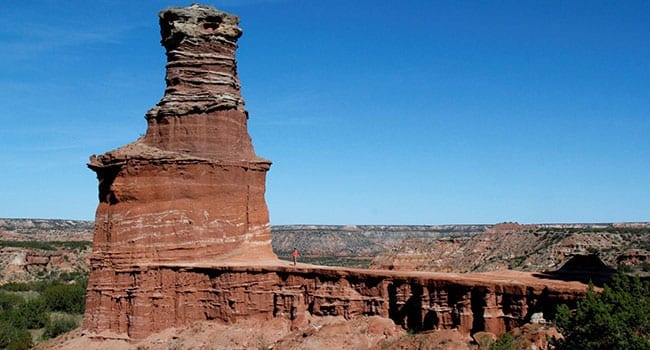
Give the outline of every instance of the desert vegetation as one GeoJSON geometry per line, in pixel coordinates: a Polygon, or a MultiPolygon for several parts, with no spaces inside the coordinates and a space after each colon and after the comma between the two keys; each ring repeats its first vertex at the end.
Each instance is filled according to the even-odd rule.
{"type": "Polygon", "coordinates": [[[563,341],[559,344],[561,349],[585,349],[589,350],[610,349],[624,349],[635,350],[650,349],[650,281],[643,281],[637,276],[633,277],[620,273],[613,277],[610,283],[605,285],[601,293],[595,291],[591,284],[584,300],[579,301],[575,310],[569,309],[565,304],[558,307],[556,318],[556,325],[565,337],[563,341]]]}
{"type": "Polygon", "coordinates": [[[22,241],[4,240],[0,240],[0,249],[6,247],[24,248],[37,249],[51,251],[59,249],[65,249],[70,250],[79,251],[83,250],[92,246],[92,242],[88,241],[22,241]]]}
{"type": "Polygon", "coordinates": [[[0,348],[13,349],[29,349],[35,342],[53,337],[78,327],[84,310],[85,297],[87,282],[87,273],[60,273],[38,281],[26,283],[14,282],[0,286],[0,348]]]}

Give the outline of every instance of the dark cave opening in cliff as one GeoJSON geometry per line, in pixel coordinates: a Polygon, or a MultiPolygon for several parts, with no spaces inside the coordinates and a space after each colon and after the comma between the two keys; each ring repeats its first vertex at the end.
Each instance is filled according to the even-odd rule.
{"type": "Polygon", "coordinates": [[[402,302],[398,301],[398,296],[399,292],[398,287],[393,284],[388,286],[389,298],[389,317],[397,324],[413,332],[419,332],[423,330],[422,301],[422,296],[423,290],[422,286],[416,285],[408,286],[410,290],[410,295],[406,301],[402,302]]]}
{"type": "Polygon", "coordinates": [[[487,292],[485,290],[478,288],[474,288],[471,293],[471,308],[473,316],[473,320],[472,325],[471,334],[485,330],[485,322],[484,313],[487,306],[486,297],[487,292]]]}

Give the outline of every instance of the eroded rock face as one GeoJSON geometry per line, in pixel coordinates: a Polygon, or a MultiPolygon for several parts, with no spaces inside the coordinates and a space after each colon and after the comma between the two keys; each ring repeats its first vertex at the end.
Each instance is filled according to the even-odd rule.
{"type": "Polygon", "coordinates": [[[276,318],[289,320],[294,328],[305,326],[313,317],[341,316],[347,319],[374,315],[391,319],[397,324],[416,331],[439,329],[456,329],[462,334],[467,335],[482,331],[499,334],[524,324],[534,312],[554,313],[555,304],[571,302],[584,293],[584,285],[561,282],[532,282],[526,285],[489,276],[467,276],[460,278],[446,274],[416,276],[405,272],[398,272],[311,267],[263,266],[159,266],[122,271],[106,269],[97,272],[101,277],[87,296],[101,306],[101,312],[86,314],[86,329],[92,332],[110,331],[110,334],[120,334],[136,340],[171,327],[181,327],[197,321],[212,320],[233,323],[243,319],[264,321],[276,318]]]}
{"type": "MultiPolygon", "coordinates": [[[[116,270],[131,270],[138,266],[165,263],[216,263],[224,261],[276,259],[271,248],[268,211],[264,200],[265,176],[271,163],[256,156],[247,129],[247,113],[240,93],[235,61],[236,41],[241,34],[237,17],[207,7],[193,5],[188,8],[173,8],[160,12],[161,31],[168,58],[165,95],[157,105],[147,113],[148,128],[145,136],[133,143],[99,156],[92,156],[88,167],[96,172],[99,182],[99,204],[96,215],[89,287],[91,291],[106,282],[105,276],[116,270]]],[[[100,319],[111,319],[100,295],[90,293],[87,300],[86,327],[96,328],[100,319]]]]}
{"type": "Polygon", "coordinates": [[[167,88],[161,101],[145,115],[149,125],[143,141],[147,144],[165,150],[188,153],[198,156],[223,160],[256,160],[247,127],[248,114],[244,107],[244,101],[240,93],[240,84],[236,69],[235,52],[238,38],[242,35],[242,31],[238,26],[238,18],[210,7],[194,5],[187,8],[174,8],[163,11],[159,14],[162,39],[161,43],[165,47],[167,56],[166,75],[167,88]]]}
{"type": "Polygon", "coordinates": [[[161,101],[146,114],[148,126],[146,135],[138,141],[102,155],[92,157],[88,167],[97,172],[99,182],[99,204],[96,214],[94,237],[93,271],[108,263],[114,268],[153,263],[210,261],[215,262],[243,257],[247,259],[274,259],[270,244],[269,214],[264,200],[265,176],[271,162],[256,157],[247,128],[247,114],[240,92],[235,60],[236,41],[242,34],[237,17],[209,7],[193,5],[187,8],[171,8],[159,13],[163,46],[167,49],[167,88],[161,101]]]}

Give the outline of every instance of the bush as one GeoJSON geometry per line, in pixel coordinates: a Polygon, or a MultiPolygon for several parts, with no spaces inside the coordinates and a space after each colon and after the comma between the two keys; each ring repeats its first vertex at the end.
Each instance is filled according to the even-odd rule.
{"type": "Polygon", "coordinates": [[[75,282],[85,288],[87,287],[88,272],[85,272],[75,271],[73,272],[63,272],[59,274],[58,279],[64,283],[69,282],[75,282]]]}
{"type": "Polygon", "coordinates": [[[55,250],[59,248],[64,248],[68,249],[81,250],[88,248],[92,246],[92,242],[88,241],[20,241],[0,240],[0,248],[9,247],[28,248],[44,250],[55,250]]]}
{"type": "Polygon", "coordinates": [[[47,323],[48,317],[48,311],[49,311],[45,302],[40,296],[39,297],[22,302],[5,313],[5,319],[11,323],[15,327],[21,329],[35,329],[42,328],[47,323]]]}
{"type": "Polygon", "coordinates": [[[69,313],[83,313],[85,306],[85,297],[86,291],[84,287],[78,283],[66,284],[55,283],[45,288],[43,292],[43,296],[49,308],[53,311],[59,311],[69,313]]]}
{"type": "Polygon", "coordinates": [[[44,338],[53,338],[61,334],[72,330],[78,327],[80,325],[74,317],[75,316],[67,315],[63,315],[57,316],[52,314],[49,320],[45,327],[45,331],[43,335],[44,338]]]}
{"type": "Polygon", "coordinates": [[[490,350],[518,350],[519,348],[515,343],[515,338],[514,340],[513,336],[508,333],[503,333],[498,337],[497,341],[493,342],[490,346],[490,350]]]}
{"type": "Polygon", "coordinates": [[[9,343],[13,337],[13,332],[15,331],[15,327],[8,321],[4,319],[0,319],[0,348],[5,348],[9,343]]]}
{"type": "Polygon", "coordinates": [[[576,311],[572,311],[565,305],[560,305],[557,310],[556,323],[565,338],[561,346],[565,349],[650,349],[650,282],[643,282],[637,277],[631,278],[623,274],[616,274],[612,280],[611,286],[605,285],[602,293],[595,293],[594,288],[590,283],[585,299],[578,302],[576,311]]]}
{"type": "Polygon", "coordinates": [[[10,282],[5,284],[0,287],[2,290],[9,291],[29,291],[30,289],[30,285],[26,283],[20,282],[10,282]]]}
{"type": "Polygon", "coordinates": [[[2,291],[0,291],[0,310],[9,310],[18,305],[24,302],[24,298],[19,295],[2,291]]]}
{"type": "Polygon", "coordinates": [[[32,344],[32,340],[31,336],[29,332],[23,329],[16,328],[12,323],[7,320],[0,320],[0,348],[19,350],[27,349],[31,348],[32,344]]]}
{"type": "Polygon", "coordinates": [[[15,338],[10,341],[5,350],[27,350],[32,348],[33,344],[31,335],[28,331],[24,330],[18,330],[15,338]]]}
{"type": "Polygon", "coordinates": [[[641,262],[641,267],[642,271],[646,272],[650,272],[650,262],[643,262],[642,264],[641,262]]]}

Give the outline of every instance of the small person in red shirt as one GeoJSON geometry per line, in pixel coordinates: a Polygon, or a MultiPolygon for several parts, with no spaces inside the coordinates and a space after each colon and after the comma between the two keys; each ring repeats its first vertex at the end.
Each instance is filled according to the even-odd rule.
{"type": "Polygon", "coordinates": [[[297,262],[298,252],[297,248],[294,248],[292,253],[293,261],[293,265],[295,266],[297,262]]]}

